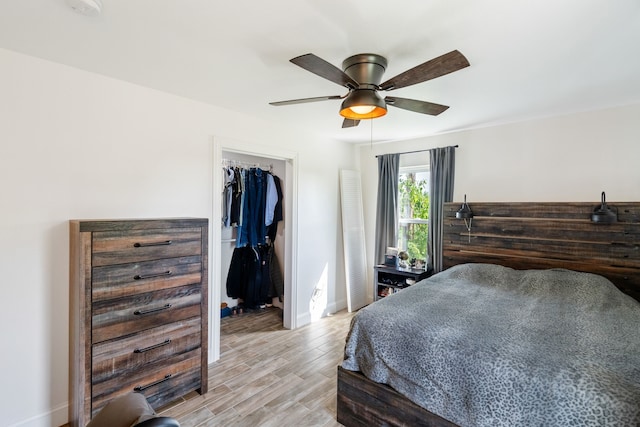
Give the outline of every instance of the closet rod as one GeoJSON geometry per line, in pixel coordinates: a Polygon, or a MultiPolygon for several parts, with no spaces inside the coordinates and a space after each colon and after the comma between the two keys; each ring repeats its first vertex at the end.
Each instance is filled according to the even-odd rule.
{"type": "Polygon", "coordinates": [[[228,159],[222,159],[223,166],[234,166],[254,168],[258,168],[271,171],[273,170],[273,164],[265,164],[246,162],[228,159]]]}
{"type": "MultiPolygon", "coordinates": [[[[222,238],[221,243],[234,243],[238,240],[234,238],[230,238],[232,239],[223,239],[222,238]]],[[[270,239],[270,237],[269,236],[265,236],[265,239],[270,239]]]]}
{"type": "MultiPolygon", "coordinates": [[[[421,150],[417,150],[404,152],[396,153],[392,153],[395,154],[409,154],[423,152],[429,151],[432,149],[425,149],[421,150]]],[[[460,147],[457,145],[452,146],[455,148],[456,148],[460,147]]],[[[382,155],[376,155],[375,157],[377,158],[381,156],[382,155]]]]}

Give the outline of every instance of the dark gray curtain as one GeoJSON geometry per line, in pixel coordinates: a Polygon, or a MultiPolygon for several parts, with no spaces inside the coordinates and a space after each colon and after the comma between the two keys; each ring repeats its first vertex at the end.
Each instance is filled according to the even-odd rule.
{"type": "Polygon", "coordinates": [[[399,154],[387,154],[378,156],[378,187],[376,217],[375,242],[375,260],[376,264],[384,263],[384,256],[388,246],[396,246],[397,242],[397,235],[398,221],[397,217],[399,165],[399,154]]]}
{"type": "Polygon", "coordinates": [[[442,255],[443,247],[442,243],[443,225],[444,203],[452,201],[453,197],[455,170],[455,147],[451,146],[450,147],[438,148],[429,150],[430,154],[430,187],[429,191],[430,201],[428,225],[428,235],[427,250],[429,257],[428,266],[433,269],[434,273],[442,271],[442,255]]]}

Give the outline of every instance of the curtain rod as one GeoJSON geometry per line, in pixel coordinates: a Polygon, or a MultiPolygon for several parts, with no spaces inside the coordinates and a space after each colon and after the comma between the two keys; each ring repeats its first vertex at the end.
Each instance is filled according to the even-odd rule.
{"type": "MultiPolygon", "coordinates": [[[[417,150],[404,152],[396,153],[387,153],[390,154],[409,154],[423,152],[433,150],[431,149],[426,149],[422,150],[417,150]]],[[[452,146],[455,148],[456,148],[460,147],[457,145],[452,146]]],[[[375,157],[377,158],[381,156],[382,155],[376,155],[375,157]]],[[[447,147],[442,147],[445,148],[447,147]]]]}

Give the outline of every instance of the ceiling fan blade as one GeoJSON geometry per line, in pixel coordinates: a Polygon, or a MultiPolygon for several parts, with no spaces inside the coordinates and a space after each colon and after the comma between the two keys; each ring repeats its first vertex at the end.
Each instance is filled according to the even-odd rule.
{"type": "Polygon", "coordinates": [[[268,104],[275,106],[279,106],[296,104],[305,103],[315,102],[327,100],[341,99],[345,97],[337,95],[335,96],[326,96],[306,98],[290,100],[283,101],[271,102],[268,104]]]}
{"type": "Polygon", "coordinates": [[[448,109],[450,107],[434,103],[410,99],[394,97],[385,97],[385,102],[389,105],[399,108],[419,113],[431,115],[438,115],[448,109]]]}
{"type": "Polygon", "coordinates": [[[412,85],[426,81],[457,71],[470,65],[466,57],[456,50],[454,50],[410,69],[384,82],[380,86],[380,90],[392,90],[412,85]]]}
{"type": "Polygon", "coordinates": [[[319,76],[350,89],[354,89],[358,87],[358,83],[341,70],[328,62],[318,57],[311,53],[295,57],[289,61],[319,76]]]}
{"type": "Polygon", "coordinates": [[[346,128],[358,126],[360,120],[349,119],[345,118],[342,125],[342,128],[346,128]]]}

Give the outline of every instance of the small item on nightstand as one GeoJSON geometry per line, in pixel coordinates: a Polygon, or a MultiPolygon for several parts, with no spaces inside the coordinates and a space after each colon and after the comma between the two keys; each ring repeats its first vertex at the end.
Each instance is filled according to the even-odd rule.
{"type": "Polygon", "coordinates": [[[393,267],[397,266],[398,258],[398,248],[392,247],[387,247],[385,254],[385,265],[393,267]]]}
{"type": "Polygon", "coordinates": [[[409,263],[407,262],[409,258],[408,253],[405,251],[399,251],[398,254],[398,267],[403,268],[407,268],[409,267],[409,263]]]}

